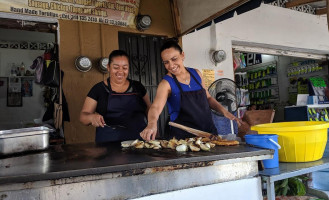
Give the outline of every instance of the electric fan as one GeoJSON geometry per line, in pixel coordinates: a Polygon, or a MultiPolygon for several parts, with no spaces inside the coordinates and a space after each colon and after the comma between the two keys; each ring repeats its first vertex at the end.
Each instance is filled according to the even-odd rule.
{"type": "MultiPolygon", "coordinates": [[[[215,81],[209,86],[208,90],[211,96],[215,99],[225,108],[230,112],[233,114],[235,114],[238,108],[238,106],[240,102],[240,95],[239,89],[236,84],[235,82],[230,79],[224,78],[222,78],[215,81]]],[[[233,122],[234,121],[230,120],[231,128],[231,133],[234,133],[234,129],[233,122]]],[[[213,112],[217,115],[222,116],[222,114],[217,112],[213,110],[213,112]]]]}

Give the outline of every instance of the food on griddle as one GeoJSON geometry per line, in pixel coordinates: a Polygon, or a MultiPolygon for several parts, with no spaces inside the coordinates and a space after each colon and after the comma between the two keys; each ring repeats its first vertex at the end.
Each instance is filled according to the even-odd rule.
{"type": "Polygon", "coordinates": [[[130,145],[130,146],[134,146],[140,141],[138,139],[134,140],[130,145]]]}
{"type": "Polygon", "coordinates": [[[144,147],[149,149],[154,147],[154,145],[152,144],[150,144],[146,142],[144,145],[144,147]]]}
{"type": "Polygon", "coordinates": [[[191,151],[200,151],[200,148],[192,142],[188,142],[188,146],[191,151]]]}
{"type": "Polygon", "coordinates": [[[219,146],[231,146],[238,145],[239,143],[238,141],[232,140],[233,141],[229,140],[220,140],[222,141],[214,140],[216,141],[212,141],[210,142],[219,146]]]}
{"type": "Polygon", "coordinates": [[[160,143],[163,148],[168,148],[168,143],[170,143],[166,140],[160,140],[160,143]]]}
{"type": "Polygon", "coordinates": [[[176,151],[182,152],[186,152],[188,149],[187,145],[185,144],[181,144],[176,147],[176,151]]]}
{"type": "Polygon", "coordinates": [[[175,149],[176,149],[176,146],[178,146],[178,142],[177,139],[173,138],[174,139],[169,140],[168,144],[168,148],[175,149]]]}
{"type": "Polygon", "coordinates": [[[136,141],[137,143],[136,139],[135,141],[133,140],[128,140],[130,141],[125,141],[121,142],[121,146],[124,148],[126,148],[130,147],[132,143],[136,141]]]}
{"type": "Polygon", "coordinates": [[[203,151],[210,151],[210,147],[211,148],[209,144],[207,143],[202,143],[201,142],[200,147],[203,151]]]}
{"type": "Polygon", "coordinates": [[[206,143],[210,145],[210,148],[212,148],[216,146],[216,144],[210,142],[206,143]]]}
{"type": "Polygon", "coordinates": [[[138,141],[134,146],[135,148],[140,149],[144,148],[144,143],[145,145],[144,141],[138,141]]]}
{"type": "Polygon", "coordinates": [[[161,149],[162,148],[159,144],[158,146],[154,146],[153,149],[158,150],[156,149],[161,149]]]}
{"type": "Polygon", "coordinates": [[[180,139],[177,144],[180,145],[182,144],[187,145],[187,141],[182,139],[180,139]]]}
{"type": "Polygon", "coordinates": [[[124,148],[134,148],[139,149],[143,148],[150,149],[160,149],[164,148],[171,149],[184,152],[189,150],[194,152],[199,151],[209,151],[217,145],[220,146],[227,146],[238,145],[239,143],[238,141],[234,141],[226,140],[222,139],[220,136],[216,136],[210,139],[208,138],[197,137],[193,138],[188,138],[184,140],[182,139],[178,140],[174,138],[168,141],[169,140],[155,140],[145,141],[135,140],[125,141],[121,142],[121,146],[124,148]]]}

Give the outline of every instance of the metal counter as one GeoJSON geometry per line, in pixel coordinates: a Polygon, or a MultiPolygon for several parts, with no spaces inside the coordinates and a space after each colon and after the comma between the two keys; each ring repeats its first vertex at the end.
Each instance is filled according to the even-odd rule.
{"type": "Polygon", "coordinates": [[[244,145],[225,147],[216,147],[209,152],[179,152],[169,149],[158,150],[146,149],[121,149],[120,143],[91,144],[60,145],[52,146],[45,151],[0,158],[0,195],[14,199],[28,193],[34,199],[41,199],[53,192],[64,194],[56,199],[64,199],[65,194],[69,198],[69,194],[80,195],[80,189],[92,190],[99,194],[100,198],[117,199],[135,198],[152,194],[217,183],[258,176],[257,160],[270,159],[274,153],[270,150],[254,148],[244,145]],[[190,176],[194,173],[198,176],[190,176]],[[142,190],[140,184],[144,185],[142,190]],[[71,193],[66,192],[70,189],[71,193]]]}
{"type": "Polygon", "coordinates": [[[309,162],[289,163],[285,163],[281,162],[278,168],[266,169],[262,171],[259,172],[262,177],[266,180],[267,188],[267,196],[268,200],[275,200],[275,187],[274,185],[275,181],[281,180],[301,175],[320,170],[324,169],[329,168],[329,157],[325,157],[321,159],[316,161],[309,162]]]}

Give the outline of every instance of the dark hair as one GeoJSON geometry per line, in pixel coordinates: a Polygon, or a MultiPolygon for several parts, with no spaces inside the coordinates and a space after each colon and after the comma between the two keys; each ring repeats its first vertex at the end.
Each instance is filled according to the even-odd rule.
{"type": "Polygon", "coordinates": [[[182,49],[178,43],[178,42],[177,38],[171,38],[167,40],[162,46],[160,50],[160,54],[161,53],[165,50],[171,48],[173,48],[177,50],[181,53],[183,52],[182,49]]]}
{"type": "Polygon", "coordinates": [[[125,51],[121,50],[114,50],[110,53],[109,58],[109,64],[111,63],[113,58],[115,57],[124,56],[128,59],[128,63],[129,61],[129,56],[125,51]]]}

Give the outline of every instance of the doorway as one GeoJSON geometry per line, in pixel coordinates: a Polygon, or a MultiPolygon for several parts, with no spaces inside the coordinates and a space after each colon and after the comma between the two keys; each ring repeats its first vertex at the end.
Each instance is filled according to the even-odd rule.
{"type": "MultiPolygon", "coordinates": [[[[130,65],[129,78],[134,80],[139,81],[146,87],[152,103],[156,94],[157,87],[159,83],[167,72],[165,68],[162,63],[160,55],[160,49],[166,38],[159,36],[137,34],[125,33],[119,32],[119,49],[126,51],[130,57],[130,65]]],[[[168,116],[168,111],[166,107],[165,107],[158,120],[159,136],[162,138],[167,136],[165,132],[166,121],[168,116]]]]}
{"type": "Polygon", "coordinates": [[[38,56],[42,56],[45,50],[54,43],[57,43],[57,23],[53,22],[45,22],[35,21],[30,17],[25,17],[30,19],[28,20],[24,19],[20,16],[7,15],[3,14],[0,19],[0,105],[1,114],[0,118],[0,130],[29,127],[38,125],[42,123],[42,117],[46,109],[44,99],[44,86],[36,84],[34,79],[35,69],[30,68],[33,62],[38,56]]]}
{"type": "MultiPolygon", "coordinates": [[[[236,46],[233,56],[235,63],[239,63],[235,70],[235,80],[237,84],[242,91],[241,99],[239,111],[241,117],[247,109],[255,109],[259,110],[268,109],[275,109],[274,122],[280,122],[287,121],[287,109],[291,107],[300,106],[300,101],[297,96],[303,97],[317,95],[320,99],[324,99],[324,88],[320,87],[316,89],[313,82],[321,80],[327,84],[328,80],[328,62],[323,59],[324,55],[314,55],[310,53],[305,54],[286,51],[289,56],[277,54],[268,54],[270,50],[266,49],[248,52],[236,46]],[[315,89],[320,93],[314,95],[315,89]]],[[[323,104],[321,107],[327,108],[329,105],[323,104]]],[[[321,121],[327,119],[323,117],[317,120],[321,121]]],[[[296,120],[298,116],[295,116],[294,121],[296,120]]]]}

